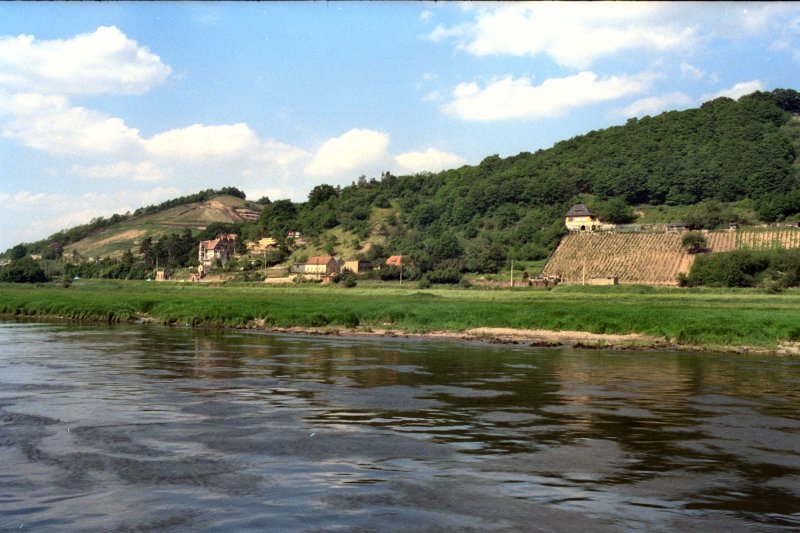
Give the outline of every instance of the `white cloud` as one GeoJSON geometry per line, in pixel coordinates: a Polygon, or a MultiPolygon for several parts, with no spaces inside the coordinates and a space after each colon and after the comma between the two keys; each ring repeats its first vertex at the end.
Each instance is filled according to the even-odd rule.
{"type": "Polygon", "coordinates": [[[256,161],[267,162],[283,167],[290,165],[306,158],[310,155],[307,151],[301,148],[280,142],[268,140],[260,144],[253,156],[256,161]]]}
{"type": "Polygon", "coordinates": [[[140,142],[139,131],[126,125],[122,119],[110,116],[104,113],[80,107],[71,106],[66,98],[59,96],[50,96],[35,94],[18,94],[10,97],[0,98],[0,113],[10,118],[2,127],[2,137],[17,140],[26,146],[53,154],[107,154],[120,152],[138,147],[140,142]]]}
{"type": "Polygon", "coordinates": [[[433,90],[422,97],[423,102],[433,102],[439,100],[441,97],[441,93],[437,90],[433,90]]]}
{"type": "Polygon", "coordinates": [[[473,22],[452,27],[438,26],[428,37],[432,40],[456,39],[459,48],[477,56],[497,55],[532,56],[540,54],[548,55],[561,65],[576,68],[586,68],[599,58],[630,50],[641,52],[645,50],[665,51],[692,47],[696,39],[696,30],[690,25],[670,21],[669,12],[675,11],[674,7],[648,3],[547,3],[500,4],[478,10],[473,22]]]}
{"type": "Polygon", "coordinates": [[[0,200],[6,207],[6,209],[10,208],[23,206],[27,207],[35,205],[46,199],[46,193],[34,193],[27,191],[21,191],[13,194],[10,193],[0,192],[0,200]]]}
{"type": "Polygon", "coordinates": [[[133,163],[129,161],[119,161],[110,164],[85,167],[78,165],[74,165],[71,170],[72,175],[85,176],[94,179],[122,179],[143,182],[152,182],[163,181],[169,177],[169,173],[160,168],[154,163],[150,161],[144,161],[137,163],[133,163]]]}
{"type": "Polygon", "coordinates": [[[160,187],[143,191],[136,191],[128,189],[106,193],[93,192],[80,194],[58,193],[35,193],[27,191],[11,192],[0,192],[0,200],[6,207],[7,215],[4,219],[3,235],[0,235],[0,251],[20,242],[31,242],[41,239],[58,231],[89,222],[93,218],[101,216],[107,217],[115,213],[124,213],[142,206],[154,204],[178,196],[182,192],[174,187],[160,187]]]}
{"type": "Polygon", "coordinates": [[[420,20],[425,21],[426,21],[433,17],[433,12],[429,10],[425,10],[420,13],[419,18],[420,20]]]}
{"type": "Polygon", "coordinates": [[[601,79],[593,72],[582,72],[575,75],[562,78],[551,78],[534,87],[529,78],[516,79],[508,77],[492,83],[484,88],[480,88],[477,83],[460,83],[453,92],[453,100],[442,107],[443,111],[464,120],[475,121],[485,121],[515,119],[532,119],[562,115],[572,109],[600,102],[608,101],[639,93],[649,89],[656,75],[647,73],[631,76],[612,76],[601,79]]]}
{"type": "Polygon", "coordinates": [[[743,96],[754,92],[763,90],[763,85],[761,81],[757,80],[752,80],[750,81],[737,83],[732,87],[718,91],[717,93],[703,95],[701,98],[702,101],[706,101],[721,97],[726,97],[734,99],[737,99],[743,96]]]}
{"type": "Polygon", "coordinates": [[[687,62],[683,62],[680,66],[681,75],[685,78],[689,78],[695,80],[699,80],[704,78],[706,74],[703,70],[687,62]]]}
{"type": "Polygon", "coordinates": [[[231,125],[208,126],[197,124],[184,128],[171,130],[156,135],[143,142],[149,152],[159,157],[183,159],[229,158],[240,156],[256,149],[259,144],[258,136],[245,122],[231,125]]]}
{"type": "Polygon", "coordinates": [[[649,115],[653,115],[665,110],[687,105],[691,103],[691,99],[686,94],[679,92],[674,92],[664,95],[647,97],[637,100],[631,104],[620,110],[620,114],[626,117],[649,115]]]}
{"type": "Polygon", "coordinates": [[[403,172],[412,173],[427,171],[435,172],[440,170],[462,166],[466,162],[463,158],[457,154],[445,152],[432,148],[430,148],[423,152],[409,152],[397,155],[394,159],[403,172]]]}
{"type": "Polygon", "coordinates": [[[134,94],[145,92],[167,79],[172,70],[159,57],[129,38],[115,26],[99,27],[95,32],[78,35],[70,39],[38,40],[33,36],[27,35],[0,38],[0,86],[13,91],[59,94],[96,94],[111,93],[134,94]]]}
{"type": "Polygon", "coordinates": [[[387,157],[386,151],[389,143],[389,136],[384,132],[366,129],[352,129],[339,137],[330,139],[323,144],[305,168],[306,173],[321,176],[332,176],[352,171],[361,172],[368,166],[376,164],[387,157]]]}

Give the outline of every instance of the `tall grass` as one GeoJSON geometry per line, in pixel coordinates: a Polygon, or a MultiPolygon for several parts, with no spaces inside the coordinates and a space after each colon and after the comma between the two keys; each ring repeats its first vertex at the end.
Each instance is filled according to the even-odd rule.
{"type": "Polygon", "coordinates": [[[0,313],[7,315],[42,316],[92,321],[118,322],[147,317],[166,324],[241,327],[262,323],[267,327],[331,327],[390,328],[408,332],[459,331],[476,327],[501,327],[527,329],[574,330],[611,334],[638,333],[663,337],[677,343],[712,346],[742,346],[775,347],[780,341],[800,340],[800,293],[793,291],[772,295],[750,290],[692,290],[638,286],[594,287],[561,286],[553,290],[481,290],[439,289],[422,291],[394,286],[347,289],[315,286],[287,287],[240,285],[209,286],[164,284],[138,282],[110,282],[88,281],[66,288],[57,285],[25,286],[0,285],[0,313]]]}

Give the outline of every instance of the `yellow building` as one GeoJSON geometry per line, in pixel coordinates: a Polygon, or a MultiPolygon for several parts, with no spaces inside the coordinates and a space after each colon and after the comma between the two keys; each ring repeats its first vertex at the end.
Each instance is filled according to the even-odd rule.
{"type": "Polygon", "coordinates": [[[277,242],[275,239],[268,237],[262,238],[256,242],[248,242],[247,247],[248,251],[252,253],[262,253],[277,246],[277,242]]]}
{"type": "Polygon", "coordinates": [[[305,275],[319,279],[339,273],[339,264],[332,256],[317,256],[309,259],[305,264],[304,273],[305,275]]]}
{"type": "Polygon", "coordinates": [[[565,216],[565,224],[568,230],[580,232],[583,231],[593,231],[599,228],[599,223],[595,214],[584,204],[577,204],[572,206],[572,207],[565,216]]]}

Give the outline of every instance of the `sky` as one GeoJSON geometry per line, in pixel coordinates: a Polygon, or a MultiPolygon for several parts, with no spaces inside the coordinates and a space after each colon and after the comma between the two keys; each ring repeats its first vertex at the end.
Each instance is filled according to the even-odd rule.
{"type": "Polygon", "coordinates": [[[379,178],[383,171],[403,175],[476,164],[489,155],[509,156],[549,147],[561,140],[626,122],[630,118],[695,107],[720,95],[736,98],[759,89],[800,88],[800,3],[483,3],[388,2],[0,2],[0,250],[41,239],[66,228],[208,188],[236,186],[252,198],[304,200],[316,184],[348,185],[362,175],[379,178]]]}

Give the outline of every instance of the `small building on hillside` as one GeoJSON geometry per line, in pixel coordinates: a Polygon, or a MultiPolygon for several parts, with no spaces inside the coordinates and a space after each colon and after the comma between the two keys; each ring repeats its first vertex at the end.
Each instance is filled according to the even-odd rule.
{"type": "Polygon", "coordinates": [[[689,224],[681,222],[676,223],[669,223],[665,225],[665,230],[667,233],[684,232],[688,231],[692,228],[689,224]]]}
{"type": "Polygon", "coordinates": [[[316,256],[311,258],[305,263],[304,272],[305,276],[311,276],[321,280],[324,277],[334,275],[339,272],[339,263],[333,256],[316,256]]]}
{"type": "Polygon", "coordinates": [[[254,253],[263,253],[266,251],[277,247],[277,242],[274,238],[268,237],[259,239],[258,241],[252,241],[247,243],[247,248],[249,252],[254,253]]]}
{"type": "Polygon", "coordinates": [[[234,247],[237,235],[233,234],[219,234],[216,239],[202,241],[199,243],[198,260],[199,264],[206,268],[213,266],[214,262],[219,259],[223,265],[234,255],[234,247]]]}
{"type": "Polygon", "coordinates": [[[597,217],[589,208],[586,204],[574,204],[565,216],[565,224],[568,230],[578,232],[598,230],[599,223],[597,217]]]}
{"type": "Polygon", "coordinates": [[[367,261],[353,260],[345,262],[342,268],[343,270],[346,269],[356,274],[372,270],[372,263],[367,261]]]}
{"type": "Polygon", "coordinates": [[[393,266],[400,267],[403,265],[404,261],[404,257],[401,255],[394,255],[392,256],[391,256],[387,259],[385,264],[388,266],[393,266]]]}
{"type": "Polygon", "coordinates": [[[155,281],[166,281],[170,279],[170,273],[164,269],[157,269],[155,275],[155,281]]]}

